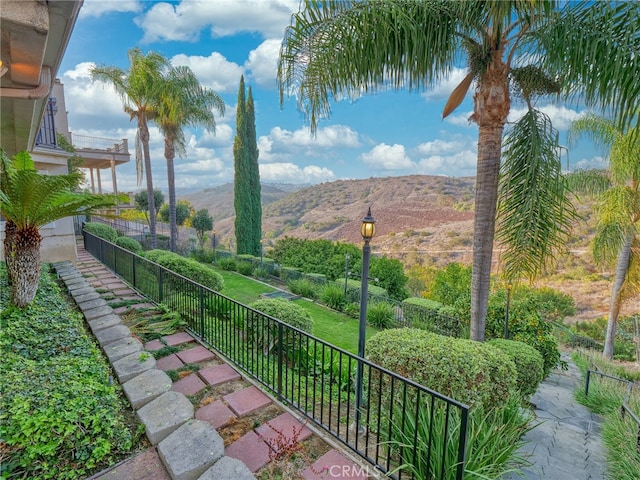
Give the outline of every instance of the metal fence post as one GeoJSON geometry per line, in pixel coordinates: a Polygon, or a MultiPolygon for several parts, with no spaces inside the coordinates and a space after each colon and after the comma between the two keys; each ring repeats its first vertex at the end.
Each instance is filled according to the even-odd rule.
{"type": "Polygon", "coordinates": [[[283,324],[279,322],[278,325],[278,364],[277,385],[277,389],[278,397],[281,401],[282,397],[282,384],[283,362],[283,324]]]}
{"type": "Polygon", "coordinates": [[[205,338],[204,332],[205,330],[205,310],[204,291],[202,286],[199,287],[200,319],[200,336],[203,341],[205,338]]]}
{"type": "Polygon", "coordinates": [[[159,268],[158,283],[158,303],[163,303],[163,268],[159,268]]]}
{"type": "Polygon", "coordinates": [[[591,370],[588,369],[587,372],[586,377],[585,392],[585,396],[588,396],[590,382],[590,378],[591,370]]]}

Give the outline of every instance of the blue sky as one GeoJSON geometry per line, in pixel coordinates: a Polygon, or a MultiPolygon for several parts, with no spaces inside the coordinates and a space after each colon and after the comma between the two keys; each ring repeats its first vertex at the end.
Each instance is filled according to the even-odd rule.
{"type": "MultiPolygon", "coordinates": [[[[464,76],[464,69],[455,69],[449,79],[424,92],[387,92],[364,96],[357,100],[334,103],[331,118],[321,121],[316,137],[312,137],[294,99],[287,100],[281,109],[275,78],[280,43],[291,14],[298,9],[299,0],[186,0],[169,2],[125,0],[85,0],[57,77],[64,83],[70,130],[77,134],[116,139],[127,138],[132,147],[135,136],[135,126],[123,111],[121,102],[110,87],[90,81],[89,70],[92,65],[116,65],[126,70],[128,66],[127,51],[133,47],[160,52],[177,65],[189,65],[203,85],[218,92],[227,104],[225,117],[216,116],[216,134],[199,129],[186,131],[188,144],[186,157],[176,160],[176,185],[179,190],[208,188],[233,181],[233,144],[238,83],[241,73],[254,92],[261,181],[268,183],[312,184],[340,179],[394,176],[414,174],[475,176],[477,127],[466,120],[472,112],[472,94],[446,121],[441,119],[442,109],[450,92],[464,76]]],[[[573,105],[548,102],[538,104],[550,117],[564,140],[570,122],[582,115],[582,109],[573,105]]],[[[150,132],[154,187],[166,189],[166,165],[163,155],[163,138],[154,125],[150,132]]],[[[603,158],[583,141],[569,151],[570,166],[602,166],[603,158]]],[[[137,185],[133,158],[130,164],[117,168],[119,191],[136,191],[146,187],[137,185]]],[[[514,104],[510,120],[523,112],[523,105],[514,104]]]]}

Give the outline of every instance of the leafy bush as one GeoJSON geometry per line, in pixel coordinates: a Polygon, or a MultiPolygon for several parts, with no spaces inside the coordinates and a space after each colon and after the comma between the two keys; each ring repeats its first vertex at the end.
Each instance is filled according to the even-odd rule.
{"type": "Polygon", "coordinates": [[[455,316],[468,322],[470,318],[471,290],[471,267],[454,262],[449,264],[443,269],[438,271],[435,275],[432,283],[428,288],[430,298],[455,308],[455,316]]]}
{"type": "Polygon", "coordinates": [[[371,325],[380,328],[391,328],[395,323],[395,317],[393,305],[385,302],[377,302],[367,308],[367,322],[371,325]]]}
{"type": "Polygon", "coordinates": [[[217,261],[217,265],[222,269],[228,271],[236,271],[237,267],[237,265],[234,259],[232,258],[222,258],[217,261]]]}
{"type": "Polygon", "coordinates": [[[224,287],[224,280],[219,274],[210,268],[195,261],[165,250],[151,250],[145,253],[146,258],[165,267],[166,268],[195,282],[208,287],[215,291],[221,291],[224,287]]]}
{"type": "Polygon", "coordinates": [[[488,342],[488,344],[499,349],[508,355],[515,364],[517,372],[517,386],[523,398],[527,398],[535,392],[539,384],[543,378],[544,361],[541,354],[534,348],[522,342],[502,339],[493,339],[488,342]]]}
{"type": "Polygon", "coordinates": [[[303,278],[299,278],[301,279],[290,280],[287,285],[291,292],[297,295],[312,299],[315,299],[317,294],[317,287],[307,279],[303,278]]]}
{"type": "Polygon", "coordinates": [[[242,261],[238,261],[237,266],[237,270],[241,275],[250,276],[253,274],[254,268],[253,264],[250,262],[240,260],[242,261]]]}
{"type": "Polygon", "coordinates": [[[108,225],[102,223],[94,222],[87,222],[84,226],[84,230],[96,236],[104,239],[111,242],[115,242],[118,237],[118,234],[116,230],[108,225]]]}
{"type": "Polygon", "coordinates": [[[322,303],[335,310],[340,310],[343,308],[345,301],[343,288],[339,287],[338,285],[332,284],[327,284],[322,289],[320,293],[320,300],[322,303]]]}
{"type": "MultiPolygon", "coordinates": [[[[312,333],[313,325],[313,320],[307,311],[298,305],[282,299],[263,299],[255,302],[250,306],[254,309],[308,333],[312,333]]],[[[246,326],[249,342],[261,349],[267,354],[279,348],[279,327],[277,323],[261,315],[252,314],[246,320],[246,326]]],[[[306,369],[311,365],[311,358],[306,349],[306,345],[300,333],[288,328],[282,328],[282,351],[285,359],[297,368],[306,369]]]]}
{"type": "MultiPolygon", "coordinates": [[[[523,342],[533,347],[542,354],[544,361],[544,376],[548,375],[554,368],[560,364],[560,353],[558,349],[558,340],[553,334],[553,324],[544,321],[540,313],[535,299],[528,298],[521,300],[514,300],[511,304],[509,319],[509,339],[523,342]]],[[[487,338],[503,338],[506,309],[505,302],[498,295],[494,295],[489,298],[485,333],[487,338]]]]}
{"type": "Polygon", "coordinates": [[[214,251],[209,248],[201,248],[191,251],[190,256],[195,260],[201,263],[209,264],[214,263],[215,259],[214,251]]]}
{"type": "Polygon", "coordinates": [[[346,303],[343,309],[343,312],[350,317],[354,318],[358,318],[359,316],[360,308],[358,303],[352,302],[348,302],[350,303],[346,303]]]}
{"type": "Polygon", "coordinates": [[[137,254],[141,254],[143,250],[141,244],[136,240],[130,237],[123,236],[116,239],[115,244],[125,249],[137,254]]]}
{"type": "MultiPolygon", "coordinates": [[[[439,392],[472,406],[483,405],[488,408],[506,401],[516,386],[517,373],[515,365],[506,354],[497,349],[486,344],[469,340],[442,336],[422,330],[410,328],[385,330],[376,334],[367,341],[366,351],[369,359],[375,363],[439,392]]],[[[378,388],[375,378],[370,388],[378,388]]],[[[382,385],[383,392],[387,387],[382,385]]]]}
{"type": "Polygon", "coordinates": [[[0,269],[0,358],[0,413],[0,437],[3,443],[2,451],[11,453],[3,458],[0,474],[1,478],[66,479],[84,477],[100,464],[112,461],[114,455],[126,453],[132,448],[133,436],[124,419],[123,408],[115,386],[110,384],[110,371],[99,351],[83,330],[83,318],[66,301],[51,276],[43,274],[34,302],[22,310],[8,307],[8,289],[6,283],[6,271],[2,265],[0,269]]]}

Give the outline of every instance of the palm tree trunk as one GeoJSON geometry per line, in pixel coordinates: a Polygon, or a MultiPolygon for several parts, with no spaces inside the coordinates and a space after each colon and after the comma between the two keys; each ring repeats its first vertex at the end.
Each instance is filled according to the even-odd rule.
{"type": "Polygon", "coordinates": [[[627,236],[618,254],[616,263],[615,276],[612,289],[612,294],[605,341],[603,353],[603,358],[613,360],[615,338],[618,318],[622,302],[622,288],[624,284],[629,265],[633,240],[633,233],[627,234],[627,236]]]}
{"type": "Polygon", "coordinates": [[[13,268],[12,263],[14,262],[15,252],[14,252],[16,243],[17,235],[17,227],[13,221],[6,221],[5,228],[4,250],[5,262],[7,266],[8,278],[8,283],[10,286],[13,282],[12,277],[13,268]]]}
{"type": "Polygon", "coordinates": [[[470,339],[477,341],[484,342],[492,261],[499,179],[502,138],[504,127],[510,107],[508,76],[508,68],[501,59],[502,49],[498,49],[494,54],[493,61],[479,79],[477,90],[474,96],[474,113],[473,118],[479,126],[473,245],[470,339]]]}
{"type": "Polygon", "coordinates": [[[151,248],[153,249],[157,248],[156,225],[156,218],[155,199],[152,176],[149,142],[149,132],[146,118],[143,114],[138,117],[138,127],[140,131],[140,138],[142,143],[145,168],[145,172],[147,188],[150,233],[151,239],[151,248]]]}
{"type": "Polygon", "coordinates": [[[172,139],[166,136],[165,141],[165,156],[167,163],[167,172],[169,196],[169,212],[170,234],[170,248],[172,252],[177,252],[177,241],[178,237],[176,215],[176,204],[175,181],[174,163],[175,153],[175,146],[172,139]]]}
{"type": "Polygon", "coordinates": [[[10,259],[7,264],[9,277],[11,280],[11,303],[19,308],[23,308],[33,300],[37,291],[41,272],[40,261],[40,247],[42,239],[36,227],[31,227],[23,230],[17,230],[12,234],[5,238],[4,245],[6,258],[10,259]]]}

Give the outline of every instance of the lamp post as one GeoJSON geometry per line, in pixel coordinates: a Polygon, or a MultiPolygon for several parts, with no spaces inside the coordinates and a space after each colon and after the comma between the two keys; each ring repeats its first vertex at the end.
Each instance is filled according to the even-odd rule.
{"type": "Polygon", "coordinates": [[[510,301],[512,285],[511,283],[507,283],[506,288],[507,293],[506,300],[505,324],[504,327],[504,338],[507,339],[509,338],[509,334],[508,327],[509,319],[510,301]]]}
{"type": "Polygon", "coordinates": [[[346,252],[345,257],[345,273],[344,294],[344,299],[346,305],[347,299],[348,277],[349,272],[349,268],[350,254],[346,252]]]}
{"type": "Polygon", "coordinates": [[[260,241],[260,249],[261,253],[260,262],[260,278],[263,279],[264,279],[263,271],[263,262],[264,244],[262,238],[260,241]]]}
{"type": "MultiPolygon", "coordinates": [[[[371,214],[371,208],[369,207],[367,214],[362,221],[361,234],[364,241],[363,250],[360,305],[359,322],[358,357],[364,358],[365,350],[366,322],[367,311],[368,289],[369,266],[371,249],[370,242],[375,233],[375,221],[371,214]]],[[[355,416],[355,427],[360,431],[364,430],[360,424],[362,400],[363,380],[363,365],[361,360],[358,360],[356,377],[355,416]]]]}

